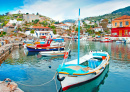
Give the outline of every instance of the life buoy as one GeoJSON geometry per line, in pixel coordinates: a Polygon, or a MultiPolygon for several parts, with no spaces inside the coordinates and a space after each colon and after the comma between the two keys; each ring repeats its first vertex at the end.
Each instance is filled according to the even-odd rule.
{"type": "Polygon", "coordinates": [[[60,81],[62,81],[66,78],[65,77],[59,78],[59,75],[57,75],[57,79],[60,81]]]}
{"type": "Polygon", "coordinates": [[[65,60],[68,56],[68,52],[65,52],[64,57],[65,60]]]}

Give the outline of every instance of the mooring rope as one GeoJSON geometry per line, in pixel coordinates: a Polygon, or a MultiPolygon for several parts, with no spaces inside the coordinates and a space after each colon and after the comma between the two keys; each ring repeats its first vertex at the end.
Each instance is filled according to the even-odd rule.
{"type": "Polygon", "coordinates": [[[55,77],[54,79],[56,87],[56,91],[58,92],[56,81],[55,77]]]}
{"type": "Polygon", "coordinates": [[[30,85],[24,84],[19,82],[13,81],[14,82],[21,85],[26,86],[33,87],[42,86],[49,83],[54,80],[57,73],[58,72],[56,72],[52,79],[49,81],[39,85],[30,85]]]}

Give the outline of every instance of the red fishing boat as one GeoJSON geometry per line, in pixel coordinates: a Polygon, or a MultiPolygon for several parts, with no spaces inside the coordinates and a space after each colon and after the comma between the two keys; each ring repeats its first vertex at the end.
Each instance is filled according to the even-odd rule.
{"type": "Polygon", "coordinates": [[[100,43],[101,42],[112,42],[114,41],[108,38],[104,38],[106,39],[101,39],[100,43]]]}

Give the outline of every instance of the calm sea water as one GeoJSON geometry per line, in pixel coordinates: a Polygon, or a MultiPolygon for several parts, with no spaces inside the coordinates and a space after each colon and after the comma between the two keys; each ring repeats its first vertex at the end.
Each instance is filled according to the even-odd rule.
{"type": "MultiPolygon", "coordinates": [[[[9,78],[18,83],[19,88],[26,92],[56,92],[61,89],[60,88],[60,83],[55,77],[56,81],[52,81],[47,84],[43,84],[51,80],[55,74],[57,67],[62,63],[63,59],[63,57],[43,57],[37,53],[28,53],[27,50],[16,48],[1,65],[0,68],[0,80],[4,80],[5,78],[9,78]],[[31,86],[33,85],[40,85],[38,86],[31,86]],[[57,88],[57,90],[56,91],[56,86],[57,88]],[[48,67],[51,66],[51,68],[48,67]]],[[[65,92],[130,92],[130,86],[129,88],[130,78],[130,44],[117,44],[116,42],[110,43],[105,43],[86,41],[81,41],[80,52],[80,56],[83,56],[91,50],[99,50],[106,51],[110,54],[109,67],[107,67],[105,71],[101,76],[96,79],[92,81],[68,90],[65,92]]],[[[77,42],[73,42],[71,45],[71,55],[68,59],[68,61],[77,58],[77,42]]],[[[66,45],[68,46],[69,41],[66,45]]]]}

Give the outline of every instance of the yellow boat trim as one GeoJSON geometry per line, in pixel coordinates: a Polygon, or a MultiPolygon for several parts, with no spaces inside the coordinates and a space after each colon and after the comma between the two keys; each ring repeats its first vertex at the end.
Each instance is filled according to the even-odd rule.
{"type": "MultiPolygon", "coordinates": [[[[100,71],[100,69],[102,69],[102,67],[99,69],[92,72],[84,73],[84,74],[73,73],[73,75],[87,75],[87,74],[95,73],[95,72],[99,72],[100,71]]],[[[108,60],[106,63],[103,67],[105,68],[107,64],[108,66],[109,62],[108,62],[110,58],[110,56],[108,55],[109,58],[108,60]],[[104,67],[105,66],[105,67],[104,67]]],[[[70,74],[66,72],[58,72],[62,74],[70,74]]]]}
{"type": "Polygon", "coordinates": [[[64,72],[58,72],[61,74],[68,74],[70,73],[64,72]]]}

